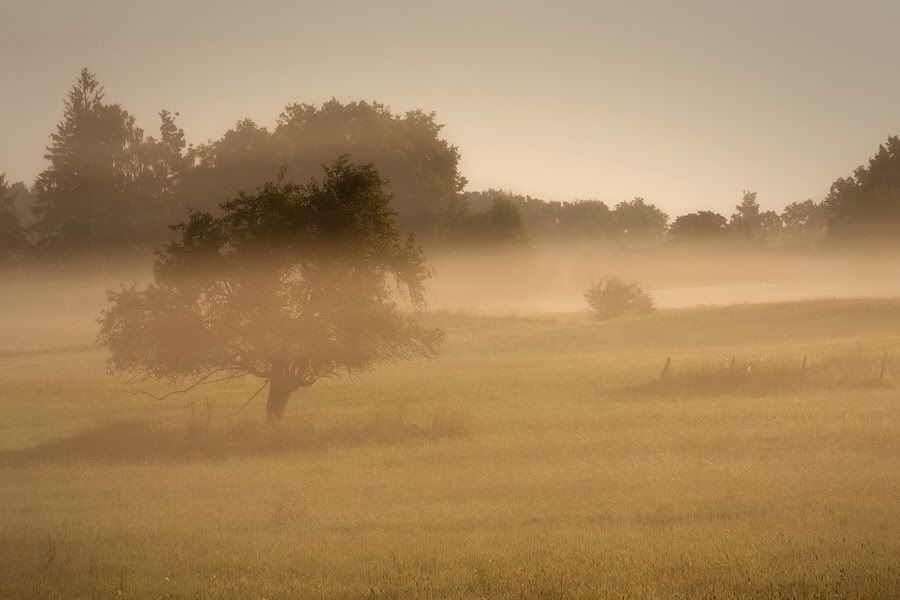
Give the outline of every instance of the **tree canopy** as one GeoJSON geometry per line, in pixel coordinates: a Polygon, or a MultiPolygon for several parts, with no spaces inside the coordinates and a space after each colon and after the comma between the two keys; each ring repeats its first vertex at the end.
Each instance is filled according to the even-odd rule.
{"type": "Polygon", "coordinates": [[[821,203],[817,203],[810,199],[800,202],[794,202],[786,206],[782,214],[782,218],[784,229],[784,236],[787,241],[795,244],[814,245],[821,241],[826,232],[826,216],[825,209],[821,203]]]}
{"type": "Polygon", "coordinates": [[[728,220],[720,214],[710,211],[699,211],[694,213],[685,214],[677,217],[670,228],[670,234],[675,241],[682,242],[693,242],[719,240],[727,233],[728,220]]]}
{"type": "Polygon", "coordinates": [[[869,242],[895,244],[900,242],[900,137],[890,136],[868,163],[857,168],[852,176],[838,179],[833,183],[824,203],[827,217],[828,236],[831,241],[841,243],[864,240],[869,242]]]}
{"type": "Polygon", "coordinates": [[[33,208],[36,220],[32,227],[42,247],[51,251],[80,254],[117,248],[135,247],[144,242],[158,241],[171,217],[178,213],[170,203],[173,155],[180,155],[179,139],[183,147],[183,133],[175,129],[171,114],[162,111],[162,140],[144,139],[144,131],[136,126],[135,118],[118,104],[105,104],[103,87],[91,72],[84,69],[65,100],[63,117],[52,135],[45,157],[50,163],[35,181],[33,208]]]}
{"type": "Polygon", "coordinates": [[[756,192],[744,191],[742,198],[742,202],[736,206],[729,225],[731,231],[749,241],[759,243],[763,242],[772,243],[779,239],[782,226],[782,219],[775,211],[761,211],[756,192]]]}
{"type": "Polygon", "coordinates": [[[282,165],[287,167],[289,176],[296,180],[305,180],[314,175],[322,163],[337,155],[348,154],[358,163],[372,163],[391,185],[392,205],[402,230],[413,231],[429,237],[439,236],[457,224],[461,205],[461,192],[466,183],[459,171],[459,151],[440,136],[442,126],[437,123],[435,114],[416,110],[397,115],[382,103],[361,101],[343,104],[333,99],[319,106],[304,104],[289,104],[277,120],[274,130],[270,131],[249,120],[243,120],[217,140],[191,150],[190,157],[194,166],[186,178],[182,196],[194,208],[209,209],[240,189],[249,189],[282,165]]]}
{"type": "Polygon", "coordinates": [[[378,361],[436,354],[443,333],[420,325],[415,314],[424,307],[423,283],[430,275],[422,250],[411,236],[403,240],[395,222],[384,180],[372,165],[356,166],[345,156],[325,166],[321,181],[314,179],[302,186],[288,181],[282,176],[251,194],[241,193],[221,205],[220,215],[196,211],[177,230],[181,237],[158,252],[153,283],[144,288],[130,287],[109,293],[109,307],[102,313],[100,340],[111,349],[110,368],[114,371],[133,371],[153,377],[197,377],[199,382],[222,376],[254,375],[269,386],[267,412],[271,419],[280,419],[291,393],[322,378],[366,369],[378,361]]]}
{"type": "MultiPolygon", "coordinates": [[[[36,251],[54,257],[148,250],[172,238],[169,224],[184,220],[192,209],[218,216],[221,203],[243,190],[253,189],[283,167],[292,181],[305,181],[316,175],[322,162],[346,153],[358,164],[373,163],[391,187],[391,204],[400,231],[414,232],[429,245],[520,244],[524,241],[589,241],[656,246],[669,238],[679,240],[717,237],[722,229],[720,216],[707,210],[678,216],[669,228],[669,215],[639,196],[611,207],[599,200],[548,201],[497,190],[466,191],[458,149],[446,140],[434,113],[416,110],[398,114],[380,102],[330,100],[319,105],[296,103],[287,105],[270,128],[244,118],[219,137],[197,146],[188,145],[175,113],[161,110],[158,137],[147,136],[124,107],[106,101],[104,90],[95,75],[84,68],[64,100],[63,115],[52,135],[45,155],[48,164],[31,187],[16,183],[12,192],[19,224],[29,241],[28,252],[36,251]]],[[[755,192],[746,192],[727,224],[726,241],[749,247],[762,245],[879,242],[900,243],[900,138],[893,136],[880,146],[875,156],[848,177],[836,179],[824,202],[792,202],[781,214],[761,209],[755,192]]],[[[12,239],[13,222],[7,214],[6,239],[12,239]]]]}
{"type": "Polygon", "coordinates": [[[490,206],[482,212],[477,212],[468,216],[468,222],[456,232],[453,238],[456,241],[494,244],[503,243],[509,245],[519,245],[528,241],[525,224],[520,210],[512,198],[504,196],[497,196],[491,200],[490,206]]]}
{"type": "Polygon", "coordinates": [[[617,222],[623,229],[626,239],[630,241],[647,241],[660,240],[666,233],[669,216],[654,205],[646,203],[645,199],[637,196],[632,200],[620,202],[616,207],[613,214],[617,222]]]}

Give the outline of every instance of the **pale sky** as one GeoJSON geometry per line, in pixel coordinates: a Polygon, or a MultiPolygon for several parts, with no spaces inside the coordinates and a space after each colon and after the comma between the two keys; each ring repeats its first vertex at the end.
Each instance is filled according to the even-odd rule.
{"type": "Polygon", "coordinates": [[[452,1],[160,1],[156,2],[0,0],[0,169],[12,180],[31,180],[43,166],[42,151],[62,111],[62,100],[83,65],[94,70],[106,88],[107,100],[124,105],[150,134],[156,130],[158,109],[178,111],[189,141],[197,143],[217,137],[244,116],[270,126],[285,105],[296,101],[318,103],[329,98],[381,100],[397,112],[418,107],[437,112],[447,138],[459,147],[470,190],[495,187],[549,199],[596,198],[612,202],[640,194],[674,215],[703,208],[730,214],[744,189],[756,190],[765,209],[810,197],[821,200],[833,180],[866,160],[888,136],[900,132],[900,55],[897,51],[900,3],[896,0],[530,2],[452,1]]]}

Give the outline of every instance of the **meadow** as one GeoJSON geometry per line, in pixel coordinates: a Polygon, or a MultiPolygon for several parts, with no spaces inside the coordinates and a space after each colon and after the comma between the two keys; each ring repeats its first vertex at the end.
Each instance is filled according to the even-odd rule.
{"type": "Polygon", "coordinates": [[[85,598],[350,598],[845,597],[896,598],[900,590],[900,350],[900,299],[814,301],[667,310],[601,323],[579,313],[491,316],[439,311],[426,317],[446,330],[446,350],[435,360],[386,365],[362,377],[323,381],[293,398],[281,428],[265,427],[261,397],[241,408],[258,385],[253,380],[218,383],[159,402],[130,390],[166,391],[164,384],[136,384],[104,374],[105,351],[92,345],[95,327],[88,317],[68,327],[6,316],[0,333],[0,597],[85,598]],[[659,380],[667,356],[672,366],[659,380]]]}

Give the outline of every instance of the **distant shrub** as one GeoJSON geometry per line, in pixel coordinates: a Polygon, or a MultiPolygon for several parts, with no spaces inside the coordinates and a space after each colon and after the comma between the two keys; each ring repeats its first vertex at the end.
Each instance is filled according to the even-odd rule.
{"type": "Polygon", "coordinates": [[[618,278],[612,277],[602,279],[588,288],[584,295],[588,305],[595,318],[603,320],[619,317],[628,314],[639,314],[651,312],[654,308],[653,301],[638,283],[624,281],[618,278]]]}

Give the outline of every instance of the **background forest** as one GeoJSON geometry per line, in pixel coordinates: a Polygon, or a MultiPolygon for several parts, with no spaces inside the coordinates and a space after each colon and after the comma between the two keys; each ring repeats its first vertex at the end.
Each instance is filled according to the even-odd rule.
{"type": "Polygon", "coordinates": [[[85,68],[64,100],[63,116],[51,136],[45,155],[47,166],[32,183],[10,182],[0,175],[0,260],[5,263],[90,256],[110,251],[143,254],[171,238],[170,225],[184,220],[190,211],[216,211],[219,205],[242,191],[252,192],[285,168],[289,180],[308,181],[325,162],[346,154],[356,164],[372,163],[388,181],[399,226],[431,247],[511,246],[558,241],[595,241],[625,247],[651,247],[663,244],[722,244],[744,249],[771,247],[832,248],[863,245],[884,248],[900,243],[900,139],[891,135],[866,165],[834,181],[826,198],[796,200],[779,212],[762,210],[755,192],[744,191],[730,216],[706,210],[671,217],[644,198],[636,197],[610,206],[599,200],[550,201],[500,190],[471,191],[460,168],[460,151],[442,137],[436,114],[418,110],[395,115],[384,103],[360,101],[344,104],[334,99],[319,106],[297,103],[287,105],[271,130],[245,118],[216,139],[199,145],[188,145],[176,112],[161,110],[157,135],[147,135],[123,106],[108,101],[97,77],[85,68]]]}

